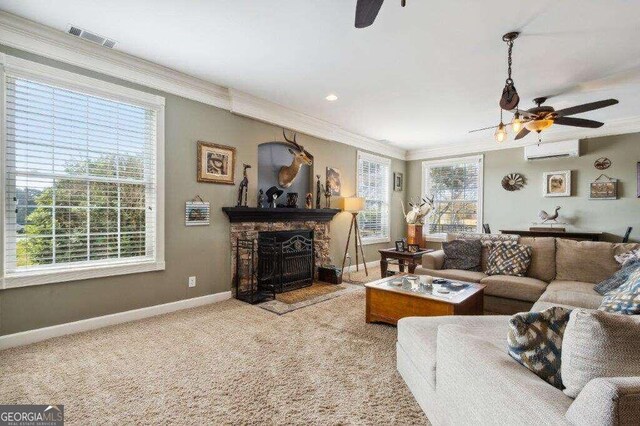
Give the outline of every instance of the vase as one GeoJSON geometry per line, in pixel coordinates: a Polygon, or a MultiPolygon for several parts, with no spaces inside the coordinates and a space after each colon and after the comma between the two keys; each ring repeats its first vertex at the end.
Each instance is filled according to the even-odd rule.
{"type": "Polygon", "coordinates": [[[425,243],[423,235],[423,225],[419,224],[407,224],[407,238],[408,244],[417,244],[421,248],[425,247],[425,243]]]}

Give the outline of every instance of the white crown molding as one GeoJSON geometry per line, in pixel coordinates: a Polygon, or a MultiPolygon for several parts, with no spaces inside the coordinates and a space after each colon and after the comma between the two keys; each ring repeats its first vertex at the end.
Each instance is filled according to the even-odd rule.
{"type": "Polygon", "coordinates": [[[197,101],[272,124],[284,127],[324,139],[331,140],[392,157],[405,160],[406,151],[354,133],[327,122],[287,108],[280,105],[179,72],[116,50],[111,50],[71,36],[63,32],[0,10],[0,43],[15,48],[151,88],[197,101]]]}
{"type": "Polygon", "coordinates": [[[32,330],[0,336],[0,350],[21,346],[53,338],[87,331],[164,314],[177,311],[219,302],[231,298],[231,292],[227,291],[204,296],[181,300],[174,302],[111,314],[32,330]]]}
{"type": "MultiPolygon", "coordinates": [[[[536,138],[530,136],[517,141],[510,139],[500,144],[494,141],[492,134],[475,143],[468,143],[455,145],[436,145],[426,148],[408,151],[406,157],[406,161],[430,159],[471,154],[522,147],[537,144],[536,138]]],[[[589,139],[608,136],[640,132],[640,116],[635,116],[622,119],[612,120],[608,121],[605,125],[597,129],[564,128],[547,134],[543,133],[543,143],[574,139],[589,139]]]]}

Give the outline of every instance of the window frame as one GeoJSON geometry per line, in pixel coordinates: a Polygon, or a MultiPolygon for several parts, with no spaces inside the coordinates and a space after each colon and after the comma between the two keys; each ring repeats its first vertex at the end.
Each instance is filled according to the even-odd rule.
{"type": "Polygon", "coordinates": [[[386,175],[388,189],[386,194],[387,214],[388,212],[386,231],[387,237],[361,237],[362,245],[369,245],[374,244],[387,243],[391,241],[391,205],[390,207],[392,177],[391,179],[391,159],[358,150],[356,160],[356,193],[360,198],[360,182],[359,163],[361,159],[386,165],[388,170],[386,175]]]}
{"type": "Polygon", "coordinates": [[[0,54],[0,118],[2,122],[2,130],[0,134],[0,153],[2,157],[0,164],[0,186],[3,192],[0,202],[1,238],[0,257],[2,255],[0,283],[2,289],[71,281],[161,270],[165,270],[164,247],[164,146],[165,142],[164,121],[165,97],[155,95],[123,86],[4,54],[0,54]],[[137,258],[100,261],[78,265],[64,264],[8,273],[6,251],[8,240],[6,225],[6,157],[7,142],[6,137],[6,124],[7,120],[6,105],[7,76],[30,80],[97,97],[130,104],[154,110],[156,114],[156,142],[154,146],[155,163],[155,243],[153,259],[143,259],[137,258]]]}
{"type": "MultiPolygon", "coordinates": [[[[477,219],[476,232],[482,233],[483,217],[484,170],[484,157],[481,153],[480,155],[457,157],[435,160],[427,160],[422,162],[421,185],[421,193],[423,197],[431,194],[426,194],[427,184],[427,170],[435,166],[449,166],[462,163],[471,163],[475,162],[479,163],[478,180],[477,219]]],[[[447,241],[447,233],[429,234],[427,225],[422,231],[429,241],[447,241]]]]}

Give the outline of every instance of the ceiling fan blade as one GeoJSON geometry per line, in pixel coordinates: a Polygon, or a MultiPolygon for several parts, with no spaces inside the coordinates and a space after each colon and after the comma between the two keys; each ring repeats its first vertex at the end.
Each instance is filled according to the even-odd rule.
{"type": "Polygon", "coordinates": [[[597,121],[585,119],[570,117],[559,117],[554,120],[554,124],[557,124],[569,126],[591,128],[598,128],[604,125],[604,123],[597,121]]]}
{"type": "Polygon", "coordinates": [[[514,140],[518,140],[521,139],[529,134],[530,132],[529,130],[523,127],[520,131],[515,137],[514,140]]]}
{"type": "Polygon", "coordinates": [[[556,115],[559,117],[567,116],[581,113],[603,108],[614,105],[619,103],[619,101],[615,99],[608,99],[606,100],[598,101],[575,106],[555,111],[556,115]]]}
{"type": "Polygon", "coordinates": [[[375,20],[382,5],[384,0],[357,0],[355,22],[355,28],[364,28],[372,25],[375,20]]]}

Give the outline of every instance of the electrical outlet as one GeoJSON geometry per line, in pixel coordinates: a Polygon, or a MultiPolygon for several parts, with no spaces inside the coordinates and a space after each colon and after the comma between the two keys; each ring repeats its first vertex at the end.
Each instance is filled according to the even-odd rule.
{"type": "Polygon", "coordinates": [[[195,287],[196,285],[196,278],[195,276],[191,276],[190,278],[189,276],[188,285],[190,287],[195,287]]]}

